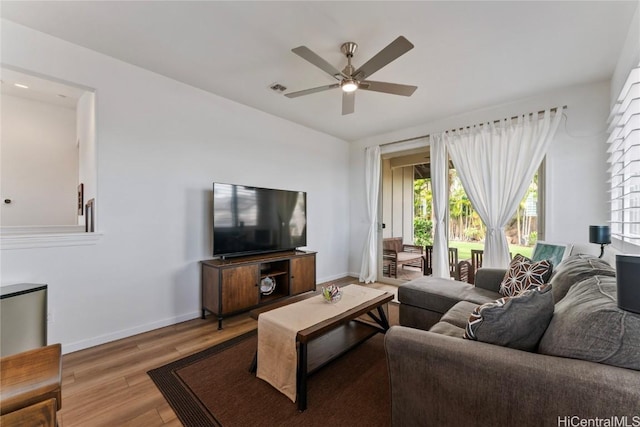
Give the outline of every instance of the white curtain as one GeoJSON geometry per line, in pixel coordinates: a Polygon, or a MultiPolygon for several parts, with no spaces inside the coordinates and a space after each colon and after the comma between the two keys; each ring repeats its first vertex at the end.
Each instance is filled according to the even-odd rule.
{"type": "Polygon", "coordinates": [[[430,152],[433,214],[434,222],[434,235],[432,261],[432,273],[433,277],[449,278],[447,226],[446,222],[448,198],[448,170],[446,148],[442,135],[433,135],[430,140],[430,152]]]}
{"type": "Polygon", "coordinates": [[[368,232],[363,251],[361,269],[359,280],[366,283],[374,282],[377,280],[378,264],[378,200],[380,184],[381,163],[379,146],[365,148],[365,175],[366,195],[367,211],[368,215],[367,220],[368,232]]]}
{"type": "Polygon", "coordinates": [[[538,114],[520,116],[514,121],[506,119],[498,123],[488,123],[459,131],[450,131],[442,135],[466,193],[487,228],[483,266],[503,268],[507,266],[510,260],[508,246],[504,231],[504,227],[514,214],[545,154],[554,136],[562,115],[560,111],[554,114],[547,109],[540,118],[538,114]]]}

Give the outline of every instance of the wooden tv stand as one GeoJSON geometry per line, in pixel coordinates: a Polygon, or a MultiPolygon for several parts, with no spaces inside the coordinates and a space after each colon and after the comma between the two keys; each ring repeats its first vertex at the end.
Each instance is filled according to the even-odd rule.
{"type": "Polygon", "coordinates": [[[315,252],[299,251],[282,252],[225,259],[216,259],[201,261],[202,267],[202,318],[204,319],[207,311],[216,316],[218,320],[218,329],[222,329],[222,321],[224,317],[253,309],[287,297],[314,290],[316,286],[316,263],[315,252]],[[272,293],[268,295],[263,295],[260,289],[260,281],[267,277],[275,281],[276,285],[272,293]]]}

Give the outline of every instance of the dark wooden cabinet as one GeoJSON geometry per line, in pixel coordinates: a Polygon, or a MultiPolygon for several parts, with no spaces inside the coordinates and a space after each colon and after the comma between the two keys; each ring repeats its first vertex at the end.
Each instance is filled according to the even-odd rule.
{"type": "Polygon", "coordinates": [[[218,329],[222,329],[222,319],[227,316],[249,310],[289,296],[315,290],[316,284],[316,263],[315,252],[293,251],[280,253],[224,259],[217,259],[202,261],[202,317],[204,319],[207,311],[218,317],[218,329]],[[261,283],[276,284],[267,292],[261,288],[261,283]]]}
{"type": "Polygon", "coordinates": [[[294,295],[315,289],[315,273],[316,275],[315,266],[315,254],[297,257],[290,260],[291,279],[290,286],[290,295],[294,295]]]}
{"type": "Polygon", "coordinates": [[[221,305],[227,313],[239,311],[248,306],[250,307],[258,304],[259,300],[259,295],[256,291],[259,283],[257,278],[259,270],[257,265],[247,265],[234,268],[221,269],[221,305]]]}

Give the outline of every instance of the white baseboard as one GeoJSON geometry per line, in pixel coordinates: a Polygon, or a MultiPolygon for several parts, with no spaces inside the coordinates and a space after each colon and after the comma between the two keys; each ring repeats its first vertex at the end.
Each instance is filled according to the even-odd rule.
{"type": "MultiPolygon", "coordinates": [[[[85,349],[146,332],[163,327],[172,325],[197,318],[202,315],[199,311],[190,313],[135,327],[103,335],[89,339],[62,345],[62,353],[65,354],[85,349]]],[[[348,273],[345,272],[317,279],[317,283],[324,283],[343,278],[349,276],[358,277],[359,273],[348,273]]]]}
{"type": "Polygon", "coordinates": [[[103,335],[89,339],[62,345],[62,353],[65,354],[85,349],[110,342],[153,330],[172,325],[197,318],[201,317],[201,312],[194,312],[190,313],[135,327],[103,335]]]}
{"type": "MultiPolygon", "coordinates": [[[[328,282],[335,280],[341,279],[347,276],[353,276],[353,274],[352,274],[344,272],[335,275],[323,277],[324,278],[318,278],[317,281],[318,284],[328,282]]],[[[353,277],[358,277],[358,274],[353,277]]]]}
{"type": "Polygon", "coordinates": [[[354,277],[359,278],[360,274],[360,272],[351,272],[346,275],[354,277]]]}

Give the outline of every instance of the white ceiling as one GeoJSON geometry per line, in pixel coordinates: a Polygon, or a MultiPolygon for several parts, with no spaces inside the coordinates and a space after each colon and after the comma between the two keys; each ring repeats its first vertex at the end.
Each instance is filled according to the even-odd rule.
{"type": "Polygon", "coordinates": [[[0,93],[39,101],[56,105],[71,109],[75,109],[78,101],[85,91],[79,88],[74,87],[58,82],[42,78],[15,70],[5,67],[0,67],[0,73],[2,81],[0,88],[0,93]]]}
{"type": "Polygon", "coordinates": [[[553,1],[365,2],[258,1],[134,2],[105,1],[57,2],[2,1],[1,17],[111,56],[266,112],[349,141],[425,123],[448,116],[523,98],[564,86],[605,80],[611,77],[639,0],[621,1],[553,1]],[[354,41],[360,46],[353,61],[356,68],[401,34],[416,47],[373,75],[372,80],[415,85],[419,88],[410,98],[359,90],[356,97],[356,113],[341,116],[341,92],[337,89],[292,99],[268,89],[275,81],[294,91],[335,83],[334,79],[290,51],[293,47],[304,45],[341,70],[346,63],[339,46],[346,41],[354,41]]]}

